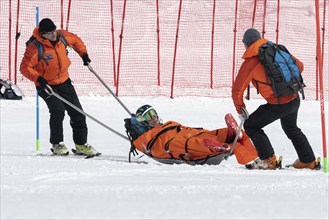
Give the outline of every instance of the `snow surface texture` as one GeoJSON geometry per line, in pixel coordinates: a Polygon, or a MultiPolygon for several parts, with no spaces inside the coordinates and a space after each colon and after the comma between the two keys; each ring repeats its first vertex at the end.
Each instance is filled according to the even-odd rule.
{"type": "MultiPolygon", "coordinates": [[[[146,156],[134,159],[135,163],[128,163],[129,142],[112,133],[88,118],[89,134],[89,143],[104,154],[100,157],[87,159],[77,156],[59,157],[51,156],[49,142],[48,109],[40,98],[40,134],[41,148],[39,152],[35,151],[36,122],[35,111],[35,98],[28,97],[20,101],[1,100],[1,219],[328,219],[328,174],[321,171],[287,169],[272,171],[247,170],[237,163],[234,156],[216,166],[167,165],[158,163],[146,156]]],[[[164,121],[173,120],[180,122],[184,125],[213,129],[225,127],[224,116],[229,111],[237,118],[231,99],[218,99],[187,97],[171,99],[162,97],[158,98],[142,97],[122,97],[122,101],[132,113],[142,104],[150,104],[154,106],[164,121]]],[[[85,111],[124,135],[123,119],[130,116],[113,97],[95,97],[80,97],[85,111]]],[[[322,156],[322,146],[319,101],[302,101],[299,113],[299,125],[308,138],[317,156],[322,156]]],[[[292,163],[297,157],[292,145],[281,129],[278,121],[264,128],[269,135],[277,155],[283,155],[283,165],[292,163]]],[[[69,148],[73,148],[72,133],[69,124],[69,118],[66,114],[64,125],[65,143],[69,148]]],[[[263,102],[259,100],[246,101],[249,112],[253,112],[263,102]]]]}

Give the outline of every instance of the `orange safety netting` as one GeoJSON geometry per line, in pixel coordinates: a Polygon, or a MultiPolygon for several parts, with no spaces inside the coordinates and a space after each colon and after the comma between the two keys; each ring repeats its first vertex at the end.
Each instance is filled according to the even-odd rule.
{"type": "MultiPolygon", "coordinates": [[[[244,51],[242,37],[245,30],[251,27],[257,28],[265,38],[286,45],[290,52],[301,60],[305,64],[304,76],[306,99],[318,100],[319,81],[316,51],[316,30],[315,5],[313,0],[273,0],[269,1],[245,0],[226,1],[206,0],[136,0],[132,1],[118,0],[81,1],[57,0],[41,0],[17,1],[1,1],[0,40],[0,78],[15,81],[26,95],[35,95],[35,86],[20,74],[19,67],[25,48],[25,42],[29,39],[36,24],[36,7],[39,7],[40,19],[50,17],[59,28],[67,29],[81,37],[87,46],[93,68],[118,96],[166,96],[170,97],[185,96],[230,97],[232,82],[242,62],[241,57],[244,51]],[[15,40],[16,32],[20,32],[20,37],[15,40]]],[[[97,78],[82,64],[82,60],[74,51],[70,49],[71,66],[69,72],[79,95],[87,95],[92,94],[111,95],[97,78]]],[[[325,22],[328,5],[324,1],[320,1],[319,9],[321,16],[321,38],[324,44],[323,59],[323,72],[325,93],[328,94],[328,22],[325,22]]],[[[250,94],[252,98],[259,98],[253,88],[250,94]]]]}

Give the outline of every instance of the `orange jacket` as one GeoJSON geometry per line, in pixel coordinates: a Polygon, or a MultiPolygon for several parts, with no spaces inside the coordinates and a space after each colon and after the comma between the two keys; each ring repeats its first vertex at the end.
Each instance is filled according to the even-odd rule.
{"type": "MultiPolygon", "coordinates": [[[[181,160],[180,155],[184,155],[184,160],[197,160],[206,158],[208,156],[217,155],[221,152],[212,152],[209,147],[205,146],[204,139],[209,139],[225,143],[228,128],[224,128],[211,131],[204,129],[193,128],[184,126],[174,121],[168,121],[167,123],[157,126],[143,134],[133,142],[134,146],[140,151],[155,158],[166,159],[174,158],[181,160]]],[[[239,163],[244,164],[248,163],[256,159],[258,155],[254,146],[248,137],[244,132],[243,139],[237,142],[233,151],[239,163]]]]}
{"type": "MultiPolygon", "coordinates": [[[[22,60],[20,66],[20,72],[26,77],[38,85],[36,81],[39,75],[43,76],[47,80],[49,85],[57,85],[62,83],[66,81],[69,77],[68,69],[71,63],[66,50],[65,46],[60,39],[54,47],[49,40],[42,38],[38,32],[39,27],[36,27],[33,32],[33,36],[43,45],[44,50],[42,58],[39,62],[38,59],[38,49],[34,43],[30,43],[26,49],[22,60]]],[[[64,30],[61,30],[56,32],[58,35],[62,34],[65,38],[67,45],[73,47],[81,57],[88,52],[87,51],[86,47],[80,38],[76,35],[64,30]]]]}
{"type": "MultiPolygon", "coordinates": [[[[259,62],[258,51],[260,46],[268,42],[268,40],[263,38],[258,40],[248,47],[245,52],[242,58],[245,60],[242,64],[237,75],[234,83],[232,89],[232,98],[235,106],[238,113],[241,114],[241,107],[245,107],[243,99],[243,94],[251,80],[255,88],[256,86],[256,81],[260,82],[269,83],[266,79],[265,71],[263,65],[259,62]]],[[[268,103],[273,104],[279,104],[278,99],[274,94],[270,86],[262,83],[257,83],[258,90],[261,95],[268,103]]],[[[292,95],[280,97],[280,104],[285,104],[296,98],[297,94],[292,95]]],[[[302,73],[304,68],[303,63],[296,58],[292,57],[296,60],[296,63],[302,73]]]]}

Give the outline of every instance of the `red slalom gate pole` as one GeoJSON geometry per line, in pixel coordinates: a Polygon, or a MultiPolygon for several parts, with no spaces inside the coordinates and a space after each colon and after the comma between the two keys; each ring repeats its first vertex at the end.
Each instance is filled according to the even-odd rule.
{"type": "Polygon", "coordinates": [[[324,103],[324,97],[323,68],[323,62],[321,54],[321,46],[320,29],[320,25],[319,4],[319,0],[315,0],[316,19],[316,23],[317,49],[317,53],[319,68],[319,72],[320,92],[320,106],[321,116],[322,132],[323,152],[324,172],[327,173],[328,171],[327,146],[326,139],[325,116],[325,112],[324,108],[325,104],[324,103]]]}

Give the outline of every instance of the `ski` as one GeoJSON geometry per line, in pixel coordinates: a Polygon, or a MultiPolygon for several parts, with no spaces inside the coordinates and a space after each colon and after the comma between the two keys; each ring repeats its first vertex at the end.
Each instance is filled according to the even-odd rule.
{"type": "MultiPolygon", "coordinates": [[[[72,149],[73,154],[77,156],[85,156],[85,159],[89,159],[94,157],[97,156],[97,157],[101,155],[101,153],[97,152],[96,154],[90,155],[78,154],[75,149],[72,149]]],[[[59,155],[55,155],[54,152],[53,148],[50,149],[53,154],[53,156],[68,156],[69,154],[69,150],[67,153],[59,155]]]]}
{"type": "Polygon", "coordinates": [[[74,155],[81,156],[86,156],[85,159],[89,159],[94,157],[97,156],[97,157],[101,155],[101,153],[99,152],[95,153],[97,154],[90,155],[80,154],[76,152],[76,149],[71,149],[74,155]]]}
{"type": "Polygon", "coordinates": [[[279,156],[279,159],[277,161],[277,167],[278,169],[282,169],[282,163],[283,157],[281,156],[279,156]]]}

